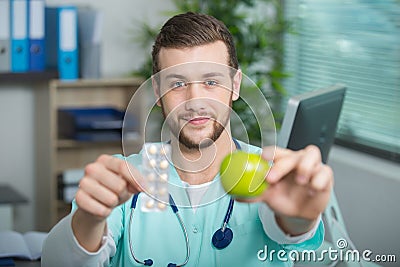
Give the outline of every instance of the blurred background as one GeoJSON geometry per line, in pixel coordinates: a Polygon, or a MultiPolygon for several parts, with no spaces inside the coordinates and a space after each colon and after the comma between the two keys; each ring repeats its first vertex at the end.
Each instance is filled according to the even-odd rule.
{"type": "MultiPolygon", "coordinates": [[[[279,130],[289,96],[325,87],[338,82],[346,84],[348,88],[334,144],[328,162],[335,171],[335,191],[348,233],[359,250],[369,249],[378,254],[395,254],[400,261],[400,208],[400,5],[400,1],[392,0],[379,1],[365,0],[307,0],[179,1],[168,0],[158,1],[106,0],[90,1],[45,0],[45,6],[73,5],[79,8],[89,7],[102,17],[89,32],[97,31],[98,51],[96,57],[98,69],[92,76],[80,76],[70,81],[64,81],[57,71],[23,72],[3,71],[0,75],[0,147],[2,151],[0,163],[0,185],[9,185],[27,201],[12,205],[12,229],[21,232],[32,230],[47,231],[64,213],[50,214],[71,206],[58,203],[64,201],[57,176],[79,175],[84,162],[95,159],[95,152],[103,150],[88,142],[78,145],[54,140],[60,125],[56,121],[54,106],[64,107],[81,98],[75,91],[90,88],[99,91],[108,88],[138,87],[142,81],[150,77],[149,63],[152,40],[160,27],[171,15],[186,11],[206,12],[225,22],[235,37],[241,68],[259,87],[270,102],[279,130]],[[66,167],[65,160],[75,158],[76,162],[66,167]],[[99,149],[87,155],[83,151],[94,147],[99,149]]],[[[260,136],[245,105],[239,101],[234,108],[242,116],[253,143],[260,143],[260,136]]],[[[107,140],[104,150],[122,154],[120,140],[110,144],[107,140]]],[[[131,94],[121,93],[121,110],[129,101],[131,94]]],[[[385,263],[384,266],[399,266],[394,263],[385,263]]],[[[100,105],[109,104],[100,100],[100,105]]],[[[142,113],[137,120],[141,123],[142,113]]],[[[159,122],[155,121],[155,130],[159,122]]]]}

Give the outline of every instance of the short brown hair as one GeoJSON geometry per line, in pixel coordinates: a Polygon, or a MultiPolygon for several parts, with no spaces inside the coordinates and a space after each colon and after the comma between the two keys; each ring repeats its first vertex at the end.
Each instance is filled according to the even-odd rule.
{"type": "Polygon", "coordinates": [[[238,69],[238,62],[235,48],[232,36],[225,24],[213,17],[209,15],[190,12],[177,15],[171,18],[164,24],[156,38],[153,48],[152,54],[153,64],[153,74],[154,74],[160,71],[158,56],[161,48],[185,48],[198,46],[212,43],[218,41],[224,42],[228,50],[229,60],[228,65],[233,68],[238,69]]]}

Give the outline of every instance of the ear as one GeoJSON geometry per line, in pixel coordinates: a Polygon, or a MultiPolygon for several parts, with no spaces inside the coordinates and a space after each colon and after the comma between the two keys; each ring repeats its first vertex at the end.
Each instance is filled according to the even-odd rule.
{"type": "Polygon", "coordinates": [[[151,78],[153,90],[154,94],[156,98],[156,102],[157,106],[161,107],[161,101],[160,92],[159,81],[157,81],[157,78],[153,75],[151,78]]]}
{"type": "Polygon", "coordinates": [[[241,69],[238,69],[235,74],[233,78],[233,95],[232,100],[235,101],[239,98],[240,89],[242,78],[242,73],[241,69]]]}

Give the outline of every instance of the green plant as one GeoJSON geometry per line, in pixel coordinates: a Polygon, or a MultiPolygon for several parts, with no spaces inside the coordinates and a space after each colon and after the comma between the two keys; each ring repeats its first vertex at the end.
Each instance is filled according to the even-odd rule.
{"type": "MultiPolygon", "coordinates": [[[[282,116],[280,109],[280,105],[282,98],[285,94],[285,90],[280,81],[287,76],[282,71],[282,34],[288,29],[288,25],[283,18],[281,1],[276,0],[173,0],[173,1],[177,9],[174,14],[190,11],[209,14],[224,22],[234,37],[239,63],[242,70],[260,89],[271,105],[274,115],[277,127],[279,129],[282,116]]],[[[261,141],[261,135],[258,124],[248,106],[244,101],[239,100],[234,102],[233,109],[237,112],[244,123],[250,140],[258,145],[261,141]]],[[[144,48],[151,47],[154,38],[158,31],[143,23],[136,40],[140,41],[144,48]]],[[[151,57],[133,74],[147,78],[151,76],[151,57]]]]}

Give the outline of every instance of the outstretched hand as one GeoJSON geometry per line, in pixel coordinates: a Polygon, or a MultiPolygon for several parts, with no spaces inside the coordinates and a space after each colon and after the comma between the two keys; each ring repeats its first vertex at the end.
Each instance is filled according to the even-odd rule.
{"type": "Polygon", "coordinates": [[[304,149],[297,151],[275,147],[266,147],[263,149],[262,158],[268,161],[273,160],[273,164],[266,178],[266,180],[270,185],[264,193],[258,197],[249,201],[261,201],[265,203],[275,212],[277,221],[283,230],[290,234],[300,234],[310,229],[327,206],[333,184],[333,173],[330,167],[322,163],[321,154],[319,148],[311,144],[304,149]],[[301,226],[296,228],[299,224],[299,221],[301,226]]]}

